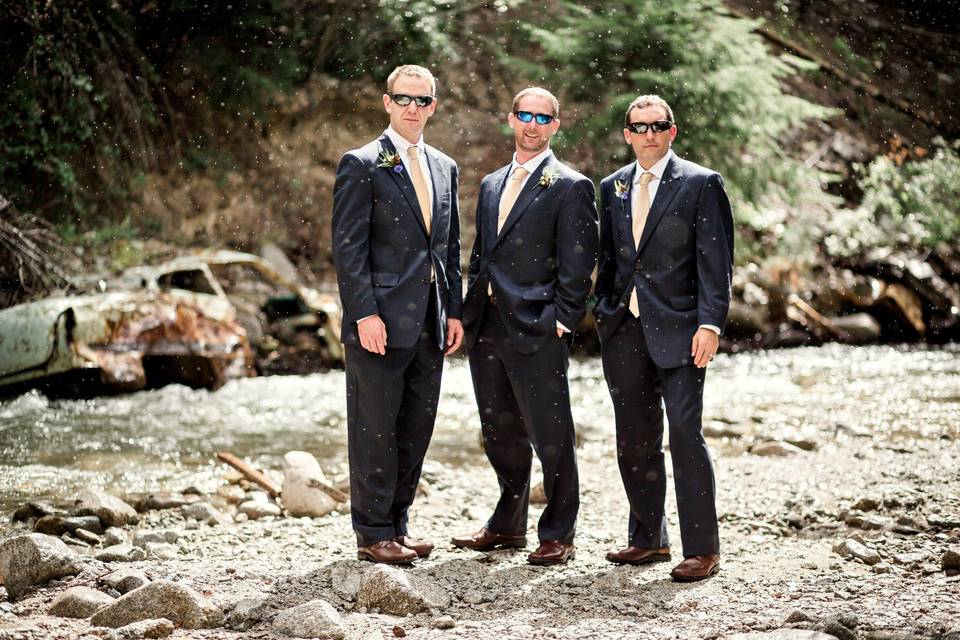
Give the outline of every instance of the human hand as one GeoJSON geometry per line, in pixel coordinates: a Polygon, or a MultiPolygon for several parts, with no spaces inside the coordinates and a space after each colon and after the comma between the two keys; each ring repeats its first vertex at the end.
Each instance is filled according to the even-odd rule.
{"type": "Polygon", "coordinates": [[[358,333],[362,347],[368,351],[384,355],[387,343],[387,335],[385,325],[378,314],[362,319],[357,323],[358,333]]]}
{"type": "Polygon", "coordinates": [[[694,364],[699,368],[706,368],[717,352],[719,344],[719,337],[713,330],[703,327],[698,329],[693,338],[691,348],[691,354],[694,359],[694,364]]]}
{"type": "Polygon", "coordinates": [[[449,355],[457,351],[463,341],[464,333],[461,319],[447,318],[447,348],[443,355],[449,355]]]}

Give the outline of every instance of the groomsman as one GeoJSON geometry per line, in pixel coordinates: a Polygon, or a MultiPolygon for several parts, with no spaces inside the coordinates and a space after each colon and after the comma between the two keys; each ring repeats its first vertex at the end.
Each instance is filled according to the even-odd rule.
{"type": "Polygon", "coordinates": [[[464,337],[461,322],[462,295],[457,188],[459,168],[451,158],[423,142],[423,129],[437,107],[435,79],[427,68],[404,64],[390,74],[382,101],[390,123],[383,135],[360,148],[347,152],[339,162],[334,189],[332,232],[333,252],[343,310],[342,340],[346,349],[347,421],[352,520],[358,543],[358,559],[397,565],[428,556],[434,545],[413,539],[407,532],[408,509],[412,504],[435,421],[444,353],[455,352],[464,337]]]}
{"type": "Polygon", "coordinates": [[[601,234],[595,315],[601,340],[604,371],[615,410],[618,462],[630,506],[628,547],[606,555],[610,562],[637,564],[671,559],[664,509],[666,473],[662,449],[663,408],[667,416],[684,558],[670,573],[676,581],[692,581],[706,578],[719,571],[719,544],[713,467],[701,430],[703,388],[706,368],[716,352],[729,307],[733,250],[732,212],[719,174],[676,156],[670,147],[678,132],[671,107],[658,96],[637,97],[626,110],[623,136],[637,158],[601,182],[601,234]]]}
{"type": "Polygon", "coordinates": [[[455,546],[478,550],[525,546],[533,447],[542,463],[547,504],[539,521],[539,548],[528,556],[529,563],[543,565],[564,563],[575,556],[574,535],[579,503],[574,429],[567,380],[570,334],[582,319],[596,259],[598,237],[594,187],[590,180],[558,161],[548,145],[560,127],[558,99],[542,88],[526,88],[515,97],[507,121],[514,133],[515,153],[511,162],[483,179],[478,200],[476,238],[471,257],[463,317],[471,371],[478,405],[486,454],[497,475],[501,494],[492,516],[480,531],[451,540],[455,546]]]}

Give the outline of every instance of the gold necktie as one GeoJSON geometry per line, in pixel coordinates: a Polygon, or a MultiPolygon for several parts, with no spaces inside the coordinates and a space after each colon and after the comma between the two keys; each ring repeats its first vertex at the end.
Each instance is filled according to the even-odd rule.
{"type": "Polygon", "coordinates": [[[497,231],[498,236],[502,229],[503,225],[514,205],[517,199],[525,178],[528,174],[527,170],[520,165],[514,171],[504,191],[499,204],[497,231]]]}
{"type": "Polygon", "coordinates": [[[408,156],[410,160],[410,164],[409,168],[411,177],[423,217],[425,226],[429,236],[431,230],[432,210],[428,189],[418,157],[418,149],[415,145],[408,147],[408,156]]]}
{"type": "MultiPolygon", "coordinates": [[[[655,175],[649,172],[644,172],[639,179],[639,183],[633,190],[631,206],[632,214],[632,232],[634,245],[638,247],[649,212],[650,207],[649,184],[655,175]]],[[[639,306],[636,288],[630,294],[629,310],[635,317],[639,318],[639,306]]]]}

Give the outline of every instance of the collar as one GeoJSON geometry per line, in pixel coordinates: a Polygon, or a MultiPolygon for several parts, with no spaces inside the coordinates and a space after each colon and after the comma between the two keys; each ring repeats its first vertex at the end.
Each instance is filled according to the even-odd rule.
{"type": "Polygon", "coordinates": [[[509,171],[508,176],[512,175],[516,168],[521,166],[528,172],[528,176],[534,173],[542,162],[553,154],[549,146],[545,150],[540,153],[521,165],[517,160],[516,153],[514,153],[509,171]]]}
{"type": "Polygon", "coordinates": [[[411,143],[392,128],[392,126],[388,126],[384,133],[390,140],[393,144],[398,154],[407,159],[408,149],[412,146],[417,146],[419,157],[424,157],[425,151],[425,145],[422,134],[416,145],[411,143]]]}
{"type": "Polygon", "coordinates": [[[635,162],[636,168],[633,181],[635,184],[639,184],[640,178],[645,171],[648,171],[654,175],[654,179],[658,180],[662,179],[668,163],[675,156],[671,148],[668,152],[649,169],[645,169],[639,165],[639,161],[635,162]]]}

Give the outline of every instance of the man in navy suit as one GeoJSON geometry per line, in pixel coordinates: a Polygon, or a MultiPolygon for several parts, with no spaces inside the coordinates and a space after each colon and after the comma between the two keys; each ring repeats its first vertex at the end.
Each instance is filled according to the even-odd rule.
{"type": "Polygon", "coordinates": [[[574,431],[567,377],[570,335],[583,317],[597,252],[598,237],[594,187],[590,180],[558,161],[548,145],[559,128],[559,102],[548,90],[528,87],[516,96],[507,120],[515,135],[515,152],[512,162],[482,179],[477,208],[477,231],[469,268],[469,282],[463,312],[465,335],[486,453],[498,477],[501,495],[491,517],[480,531],[453,539],[453,545],[478,550],[525,546],[533,447],[542,463],[547,504],[538,523],[540,547],[528,556],[528,562],[543,565],[565,563],[575,555],[573,542],[579,503],[574,431]]]}
{"type": "Polygon", "coordinates": [[[729,306],[733,252],[733,226],[731,209],[719,174],[676,156],[670,148],[678,130],[670,107],[660,96],[639,96],[627,109],[623,134],[638,159],[604,179],[601,184],[600,253],[594,312],[601,341],[604,371],[615,410],[618,462],[630,506],[628,547],[606,555],[611,562],[635,564],[671,559],[664,511],[666,473],[662,448],[664,406],[667,415],[684,559],[671,573],[676,581],[692,581],[709,577],[719,569],[719,544],[713,466],[701,431],[702,401],[706,367],[715,355],[729,306]]]}
{"type": "Polygon", "coordinates": [[[461,322],[462,294],[458,209],[458,167],[452,159],[423,142],[423,129],[437,107],[435,79],[426,68],[407,64],[392,71],[382,100],[391,124],[380,138],[345,154],[339,164],[335,180],[332,231],[333,253],[343,310],[342,338],[346,351],[347,418],[352,515],[360,559],[391,564],[407,563],[430,554],[434,545],[413,539],[407,532],[408,511],[414,499],[425,453],[433,431],[439,395],[443,356],[456,350],[464,337],[461,322]]]}

